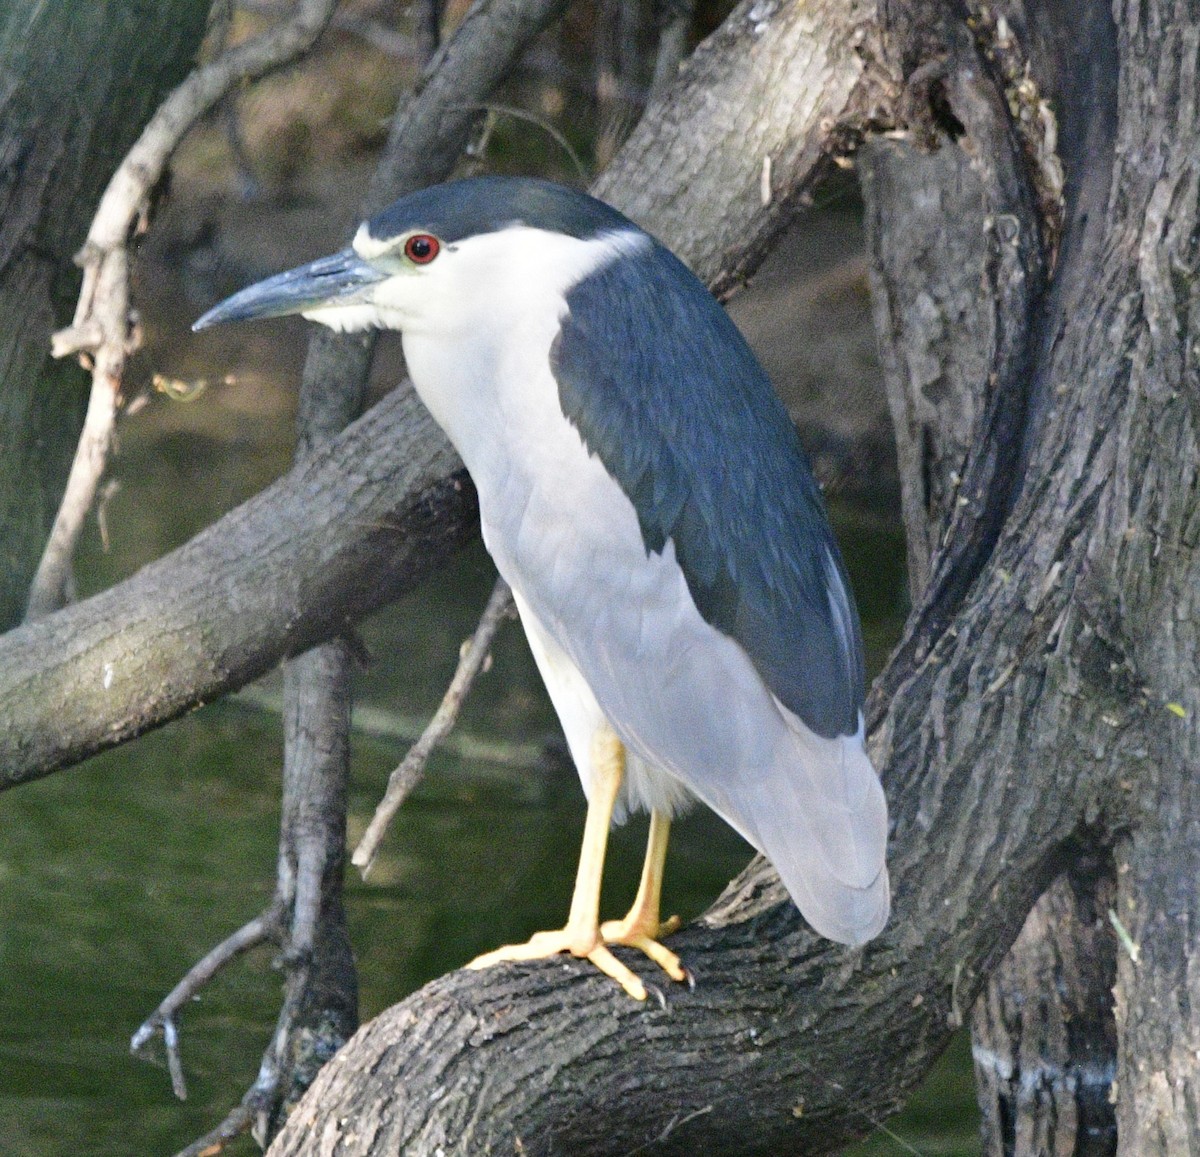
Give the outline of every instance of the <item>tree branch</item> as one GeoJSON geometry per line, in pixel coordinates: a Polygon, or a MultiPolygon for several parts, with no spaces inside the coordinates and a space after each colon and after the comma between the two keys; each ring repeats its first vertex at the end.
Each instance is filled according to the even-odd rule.
{"type": "Polygon", "coordinates": [[[389,777],[385,793],[352,856],[352,863],[361,870],[365,879],[369,872],[379,846],[396,812],[422,778],[429,756],[454,725],[462,705],[476,677],[484,667],[496,632],[502,621],[512,613],[513,605],[511,590],[503,579],[498,579],[472,637],[464,643],[457,668],[437,710],[424,731],[389,777]]]}
{"type": "Polygon", "coordinates": [[[297,654],[411,588],[434,564],[473,535],[474,491],[453,454],[410,388],[389,395],[328,447],[180,548],[109,590],[0,637],[0,785],[8,787],[68,765],[144,732],[263,674],[287,655],[297,654]]]}
{"type": "Polygon", "coordinates": [[[852,147],[869,126],[893,123],[901,86],[883,49],[877,5],[869,0],[825,0],[803,5],[767,5],[744,1],[681,67],[663,100],[652,107],[592,189],[665,242],[719,295],[726,296],[753,272],[804,201],[828,171],[829,159],[852,147]],[[770,172],[769,197],[763,197],[763,167],[770,172]]]}
{"type": "MultiPolygon", "coordinates": [[[[1035,397],[1045,384],[1051,405],[1027,407],[1008,425],[977,421],[971,456],[988,456],[1015,440],[1028,467],[1025,487],[1005,496],[999,525],[972,553],[970,588],[952,595],[952,612],[924,649],[908,649],[887,676],[892,697],[874,702],[873,756],[884,771],[892,813],[893,917],[882,937],[856,952],[820,942],[807,932],[767,866],[753,866],[706,917],[671,942],[697,977],[696,991],[665,993],[666,1007],[629,1006],[605,981],[570,961],[505,967],[482,984],[461,973],[442,978],[365,1027],[323,1074],[272,1150],[274,1155],[462,1154],[491,1149],[597,1154],[630,1151],[724,1154],[829,1150],[897,1106],[936,1055],[1017,933],[1032,903],[1099,824],[1127,815],[1129,794],[1145,791],[1154,824],[1132,844],[1127,890],[1138,914],[1134,937],[1154,936],[1162,968],[1146,976],[1123,959],[1121,976],[1131,996],[1125,1069],[1146,1093],[1120,1109],[1147,1137],[1181,1115],[1195,1075],[1182,1056],[1194,1039],[1194,1017],[1167,993],[1186,991],[1183,968],[1194,956],[1194,894],[1175,882],[1193,879],[1195,804],[1187,787],[1196,752],[1195,693],[1187,691],[1164,712],[1170,686],[1197,686],[1191,608],[1199,585],[1194,550],[1167,545],[1195,541],[1197,457],[1180,357],[1180,294],[1165,287],[1193,226],[1196,126],[1176,140],[1164,122],[1150,138],[1128,132],[1126,197],[1109,196],[1105,215],[1068,213],[1054,291],[1041,301],[1036,341],[1002,335],[987,347],[982,372],[1028,347],[1035,397]],[[1179,877],[1155,870],[1178,819],[1186,848],[1179,877]],[[1151,1042],[1177,1041],[1158,1072],[1144,1063],[1151,1042]],[[1140,278],[1148,282],[1149,321],[1128,307],[1140,278]],[[1130,350],[1155,398],[1129,388],[1130,350]],[[1151,166],[1142,147],[1176,162],[1151,166]]],[[[1020,150],[1017,135],[987,130],[988,117],[955,122],[965,94],[952,67],[944,90],[954,103],[935,139],[942,150],[961,150],[973,168],[999,161],[987,149],[1020,150]]],[[[1161,49],[1174,72],[1195,28],[1166,43],[1144,35],[1131,11],[1124,25],[1121,75],[1161,49]]],[[[988,280],[986,247],[968,279],[988,309],[1014,309],[1011,279],[988,280]]],[[[1109,120],[1107,92],[1077,89],[1076,123],[1109,120]]],[[[1145,99],[1149,85],[1127,114],[1135,127],[1147,108],[1176,109],[1145,99]]],[[[1104,183],[1108,158],[1101,150],[1087,179],[1104,183]]],[[[930,61],[915,50],[905,61],[916,77],[930,61]]],[[[950,330],[960,315],[947,306],[934,314],[950,330]]],[[[1194,76],[1187,72],[1186,107],[1194,108],[1194,76]]],[[[1112,26],[1082,23],[1102,39],[1112,26]]],[[[931,271],[939,291],[948,261],[931,271]]],[[[1029,254],[1020,273],[1037,278],[1029,254]]]]}
{"type": "MultiPolygon", "coordinates": [[[[316,457],[179,549],[100,595],[0,637],[0,788],[36,778],[134,737],[263,674],[283,657],[310,647],[419,582],[474,530],[474,498],[456,454],[408,390],[386,398],[316,457]]],[[[753,169],[753,196],[747,200],[729,174],[744,171],[744,147],[721,100],[708,99],[701,64],[684,66],[673,96],[654,107],[607,173],[599,191],[628,212],[656,219],[657,234],[669,246],[690,252],[702,276],[729,284],[728,270],[753,268],[784,220],[782,191],[799,196],[817,181],[824,149],[840,139],[827,113],[855,121],[873,114],[880,76],[864,65],[871,40],[866,7],[834,4],[818,19],[808,9],[784,5],[757,30],[746,23],[751,0],[734,13],[739,32],[726,50],[769,54],[811,77],[802,100],[793,79],[754,114],[773,127],[756,129],[757,137],[782,141],[799,132],[810,144],[783,149],[773,169],[780,194],[765,211],[758,196],[759,168],[753,169]],[[677,143],[684,126],[693,140],[712,140],[712,149],[677,143]],[[654,144],[654,124],[664,136],[662,148],[654,144]],[[816,50],[804,39],[811,33],[820,39],[816,50]]],[[[406,112],[412,161],[436,129],[437,117],[413,105],[406,112]]],[[[736,92],[738,65],[708,49],[718,95],[736,92]]]]}
{"type": "Polygon", "coordinates": [[[186,1089],[179,1049],[177,1020],[179,1014],[196,995],[224,967],[242,954],[265,942],[280,940],[283,929],[283,907],[278,901],[219,943],[194,964],[133,1035],[130,1044],[130,1051],[136,1055],[146,1047],[156,1032],[163,1032],[174,1094],[181,1099],[186,1099],[186,1089]]]}
{"type": "Polygon", "coordinates": [[[26,618],[33,621],[65,603],[73,558],[80,533],[107,462],[116,419],[125,364],[140,339],[130,313],[127,240],[180,140],[188,130],[240,81],[259,77],[308,50],[329,21],[336,0],[300,0],[294,16],[194,71],[162,104],[109,181],[78,259],[85,273],[72,326],[52,336],[53,356],[85,355],[93,373],[87,416],[63,497],[30,591],[26,618]]]}

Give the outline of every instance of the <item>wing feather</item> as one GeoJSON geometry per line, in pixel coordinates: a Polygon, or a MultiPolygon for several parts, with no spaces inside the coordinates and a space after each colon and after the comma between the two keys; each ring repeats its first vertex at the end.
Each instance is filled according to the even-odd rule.
{"type": "Polygon", "coordinates": [[[661,552],[670,539],[700,614],[743,647],[774,694],[816,733],[829,738],[855,732],[864,686],[861,636],[838,548],[827,521],[823,502],[792,424],[763,371],[727,314],[693,275],[664,248],[656,243],[624,250],[621,257],[584,279],[567,293],[568,312],[551,353],[563,411],[634,504],[647,552],[661,552]]]}

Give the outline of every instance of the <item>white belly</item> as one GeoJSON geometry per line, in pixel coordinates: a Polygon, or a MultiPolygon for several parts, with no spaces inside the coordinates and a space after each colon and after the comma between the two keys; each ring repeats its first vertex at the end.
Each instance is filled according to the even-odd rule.
{"type": "Polygon", "coordinates": [[[824,936],[855,944],[877,933],[887,915],[886,804],[859,735],[820,739],[775,700],[741,646],[701,618],[669,540],[662,554],[647,554],[632,503],[563,415],[547,356],[556,325],[504,344],[516,364],[484,366],[485,349],[461,345],[449,361],[443,343],[404,340],[417,389],[461,453],[479,492],[484,539],[497,565],[516,593],[533,650],[559,715],[586,791],[590,791],[589,749],[594,729],[607,719],[632,757],[620,807],[675,809],[691,791],[772,859],[805,916],[824,936]],[[486,394],[460,404],[470,389],[486,394]]]}
{"type": "MultiPolygon", "coordinates": [[[[560,413],[538,424],[537,438],[521,457],[514,447],[508,468],[478,477],[484,539],[502,574],[514,588],[534,653],[563,725],[586,791],[590,789],[589,748],[594,728],[606,719],[625,744],[630,758],[621,810],[657,808],[671,814],[688,799],[688,791],[748,764],[767,766],[775,759],[780,715],[741,647],[702,620],[669,544],[663,554],[647,554],[632,503],[560,413]],[[777,728],[760,727],[763,711],[771,716],[777,728]]],[[[732,810],[720,791],[702,790],[705,800],[729,818],[732,810]]],[[[755,833],[733,821],[756,844],[755,833]]]]}

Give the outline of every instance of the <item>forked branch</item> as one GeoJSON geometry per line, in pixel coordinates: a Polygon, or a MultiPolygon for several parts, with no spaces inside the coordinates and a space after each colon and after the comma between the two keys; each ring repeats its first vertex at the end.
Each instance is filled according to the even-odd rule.
{"type": "Polygon", "coordinates": [[[295,15],[258,36],[228,50],[194,72],[164,101],[108,184],[77,260],[85,272],[73,324],[51,338],[54,357],[79,356],[93,373],[85,423],[60,507],[32,585],[26,611],[27,620],[38,619],[61,607],[67,599],[73,559],[79,536],[107,463],[120,402],[125,364],[141,339],[130,311],[128,240],[140,218],[145,216],[151,193],[161,179],[169,159],[187,131],[241,81],[258,78],[309,50],[331,17],[336,0],[299,0],[295,15]]]}

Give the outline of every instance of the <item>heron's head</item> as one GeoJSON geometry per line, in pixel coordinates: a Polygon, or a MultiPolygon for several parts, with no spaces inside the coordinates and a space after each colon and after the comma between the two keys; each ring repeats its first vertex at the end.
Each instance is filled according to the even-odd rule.
{"type": "Polygon", "coordinates": [[[360,226],[350,247],[250,286],[215,306],[193,325],[196,330],[227,321],[299,314],[342,332],[370,328],[415,332],[442,332],[538,305],[549,307],[544,295],[559,299],[576,282],[620,253],[653,243],[616,210],[584,194],[545,182],[521,178],[485,177],[431,187],[408,196],[360,226]]]}

